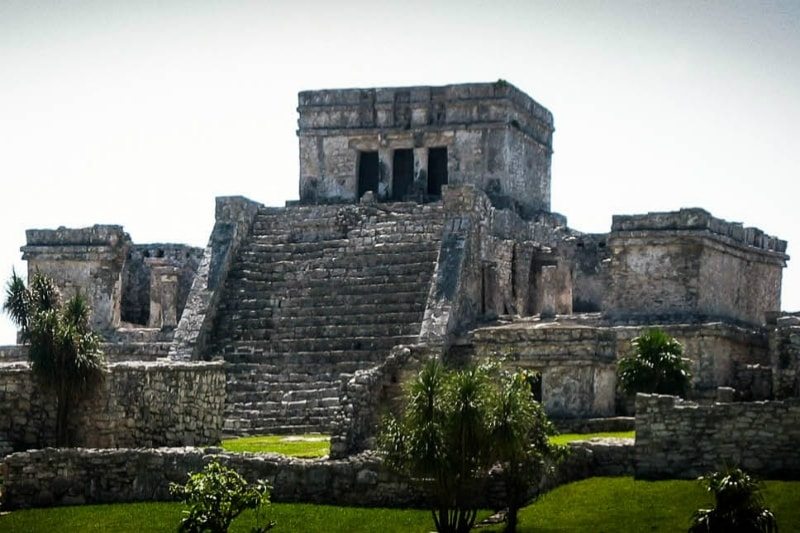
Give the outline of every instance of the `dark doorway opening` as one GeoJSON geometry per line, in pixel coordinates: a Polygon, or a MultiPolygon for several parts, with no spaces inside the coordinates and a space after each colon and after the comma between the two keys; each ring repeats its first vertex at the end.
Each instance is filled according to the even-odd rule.
{"type": "Polygon", "coordinates": [[[528,374],[527,379],[534,400],[540,403],[542,402],[542,377],[541,373],[537,372],[532,373],[528,374]]]}
{"type": "Polygon", "coordinates": [[[409,149],[394,150],[393,159],[392,199],[396,201],[402,201],[406,195],[410,192],[413,182],[414,170],[414,165],[413,150],[409,149]]]}
{"type": "Polygon", "coordinates": [[[430,148],[428,154],[428,176],[427,193],[429,196],[440,197],[442,186],[448,184],[447,153],[447,147],[437,147],[435,148],[430,148]]]}
{"type": "Polygon", "coordinates": [[[376,196],[378,192],[379,174],[379,160],[377,151],[368,151],[364,152],[360,152],[358,171],[358,200],[368,191],[372,191],[376,196]]]}

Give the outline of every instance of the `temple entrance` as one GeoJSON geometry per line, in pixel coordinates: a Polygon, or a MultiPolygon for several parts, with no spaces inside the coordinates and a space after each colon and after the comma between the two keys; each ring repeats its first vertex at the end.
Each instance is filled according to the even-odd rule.
{"type": "Polygon", "coordinates": [[[377,151],[367,151],[365,152],[360,152],[358,168],[358,194],[357,198],[359,199],[368,191],[372,191],[376,196],[378,192],[379,174],[379,159],[377,151]]]}
{"type": "Polygon", "coordinates": [[[394,151],[393,156],[393,166],[392,199],[395,201],[402,201],[411,190],[414,174],[414,158],[412,149],[399,149],[394,151]]]}
{"type": "Polygon", "coordinates": [[[428,173],[427,194],[432,197],[440,197],[442,186],[448,184],[447,151],[447,147],[438,147],[436,148],[430,148],[428,152],[428,173]]]}

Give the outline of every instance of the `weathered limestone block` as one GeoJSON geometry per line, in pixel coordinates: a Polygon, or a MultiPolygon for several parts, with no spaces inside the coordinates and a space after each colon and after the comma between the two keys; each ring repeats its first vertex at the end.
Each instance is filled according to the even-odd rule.
{"type": "Polygon", "coordinates": [[[148,326],[152,328],[174,328],[177,324],[177,317],[178,313],[177,302],[178,280],[179,268],[163,258],[150,258],[145,261],[150,268],[150,309],[148,326]]]}
{"type": "Polygon", "coordinates": [[[766,313],[780,308],[781,273],[788,257],[785,253],[786,243],[755,229],[717,219],[702,209],[683,209],[676,212],[614,217],[608,244],[611,251],[611,293],[606,305],[607,314],[616,317],[669,315],[680,317],[716,317],[763,325],[766,313]]]}
{"type": "Polygon", "coordinates": [[[38,271],[54,279],[66,299],[79,291],[86,296],[92,309],[92,328],[101,332],[112,330],[119,325],[122,288],[121,273],[131,241],[120,225],[96,225],[88,228],[70,229],[62,227],[55,230],[26,230],[27,245],[21,248],[24,260],[28,262],[28,278],[38,271]]]}
{"type": "Polygon", "coordinates": [[[550,204],[550,162],[552,150],[553,119],[551,113],[515,87],[503,81],[491,83],[422,87],[306,91],[299,94],[300,198],[303,203],[322,203],[358,200],[360,166],[364,154],[377,153],[378,167],[363,172],[376,175],[378,199],[437,196],[428,186],[432,178],[428,158],[431,149],[446,149],[446,183],[457,185],[470,184],[484,190],[498,207],[511,207],[529,215],[537,211],[548,211],[550,204]],[[395,164],[397,152],[409,150],[413,159],[409,176],[394,173],[406,171],[395,164]]]}
{"type": "Polygon", "coordinates": [[[693,478],[724,465],[737,465],[761,477],[795,478],[800,475],[800,456],[797,452],[797,440],[800,436],[800,399],[794,398],[782,401],[719,403],[700,405],[671,396],[647,395],[638,394],[636,400],[636,476],[646,478],[693,478]]]}

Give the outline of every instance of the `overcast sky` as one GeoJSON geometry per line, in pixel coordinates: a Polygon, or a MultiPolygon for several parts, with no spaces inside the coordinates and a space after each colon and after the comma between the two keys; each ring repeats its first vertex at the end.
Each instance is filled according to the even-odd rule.
{"type": "MultiPolygon", "coordinates": [[[[800,161],[800,2],[687,1],[683,2],[422,1],[382,2],[315,1],[265,2],[199,1],[181,2],[0,0],[0,175],[3,199],[0,215],[0,279],[6,280],[13,267],[25,271],[19,252],[26,228],[121,223],[136,242],[183,242],[204,247],[212,226],[215,195],[242,195],[272,206],[298,197],[298,159],[296,131],[297,92],[304,89],[439,84],[507,79],[553,112],[556,126],[552,174],[552,209],[567,216],[571,227],[588,232],[608,232],[612,215],[702,206],[718,217],[755,226],[789,241],[789,254],[800,249],[798,177],[800,161]]],[[[800,252],[784,273],[783,309],[800,310],[800,252]]],[[[6,318],[0,319],[0,344],[13,343],[13,327],[6,318]]]]}

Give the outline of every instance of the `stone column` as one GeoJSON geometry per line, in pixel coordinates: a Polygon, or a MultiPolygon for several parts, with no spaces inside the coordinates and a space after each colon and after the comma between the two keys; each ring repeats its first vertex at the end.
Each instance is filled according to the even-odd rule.
{"type": "Polygon", "coordinates": [[[164,329],[177,327],[177,296],[179,267],[170,264],[165,258],[148,258],[144,261],[150,268],[150,309],[148,327],[164,329]]]}
{"type": "Polygon", "coordinates": [[[378,196],[378,201],[387,201],[391,196],[392,172],[392,150],[387,146],[382,143],[378,148],[379,164],[379,173],[378,196]]]}

